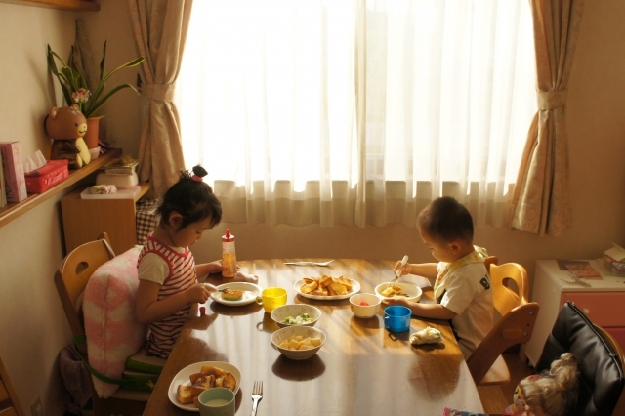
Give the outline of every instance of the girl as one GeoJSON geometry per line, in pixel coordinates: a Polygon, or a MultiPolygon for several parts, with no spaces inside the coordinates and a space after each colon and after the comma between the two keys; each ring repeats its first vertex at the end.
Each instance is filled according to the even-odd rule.
{"type": "Polygon", "coordinates": [[[570,353],[565,353],[552,363],[549,371],[545,371],[541,374],[528,376],[518,384],[514,397],[514,403],[505,409],[503,415],[508,416],[524,415],[529,416],[564,416],[576,402],[579,371],[576,357],[570,353]]]}
{"type": "Polygon", "coordinates": [[[208,174],[201,166],[194,166],[192,175],[186,171],[181,171],[180,181],[167,190],[156,213],[160,218],[159,224],[149,236],[139,256],[138,267],[140,280],[137,295],[136,312],[139,322],[148,324],[149,332],[146,349],[147,353],[165,358],[169,356],[185,321],[192,303],[205,303],[215,287],[209,284],[198,283],[197,277],[222,270],[220,261],[197,265],[188,247],[201,238],[203,232],[219,224],[222,217],[222,209],[219,201],[208,184],[203,183],[202,178],[208,174]]]}

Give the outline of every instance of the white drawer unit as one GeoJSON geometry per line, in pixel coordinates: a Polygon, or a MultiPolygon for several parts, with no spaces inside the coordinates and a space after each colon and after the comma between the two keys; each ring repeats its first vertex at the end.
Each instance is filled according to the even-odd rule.
{"type": "Polygon", "coordinates": [[[540,357],[545,343],[552,329],[562,305],[568,301],[572,302],[590,318],[592,322],[602,327],[612,334],[621,346],[625,347],[625,314],[623,310],[625,306],[625,277],[616,277],[607,275],[602,264],[595,260],[589,260],[591,266],[603,274],[603,279],[586,279],[590,287],[565,282],[573,280],[567,270],[561,270],[556,260],[538,260],[536,264],[531,301],[539,303],[540,309],[532,337],[525,349],[525,353],[531,365],[535,365],[540,357]]]}

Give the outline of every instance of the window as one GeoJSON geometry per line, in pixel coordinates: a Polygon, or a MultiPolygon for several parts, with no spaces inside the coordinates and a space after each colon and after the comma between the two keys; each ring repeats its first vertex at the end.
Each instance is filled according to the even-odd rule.
{"type": "Polygon", "coordinates": [[[357,225],[399,223],[412,227],[419,210],[434,197],[450,193],[467,205],[482,223],[500,225],[510,185],[515,182],[530,120],[536,110],[534,53],[530,10],[526,0],[266,0],[232,1],[204,0],[193,5],[182,69],[177,81],[176,102],[180,115],[185,159],[189,167],[200,162],[209,172],[210,181],[226,206],[224,221],[235,222],[331,226],[336,223],[357,225]]]}

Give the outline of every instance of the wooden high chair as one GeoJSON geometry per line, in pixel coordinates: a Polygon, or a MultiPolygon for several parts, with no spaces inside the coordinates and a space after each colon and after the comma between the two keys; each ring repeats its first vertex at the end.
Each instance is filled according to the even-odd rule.
{"type": "Polygon", "coordinates": [[[490,264],[490,277],[493,294],[495,321],[494,326],[467,361],[471,373],[477,385],[482,386],[508,384],[511,378],[506,362],[501,354],[514,345],[525,344],[530,340],[535,324],[539,308],[538,303],[528,303],[529,284],[526,270],[520,265],[513,262],[499,266],[495,264],[490,264]]]}
{"type": "Polygon", "coordinates": [[[20,401],[8,375],[1,358],[0,359],[0,415],[5,416],[26,416],[22,408],[20,401]]]}
{"type": "MultiPolygon", "coordinates": [[[[63,260],[60,269],[55,272],[55,282],[67,320],[70,326],[74,339],[81,340],[75,343],[81,355],[87,360],[88,356],[82,309],[82,296],[89,279],[98,268],[115,256],[109,245],[107,233],[103,233],[100,239],[83,244],[71,251],[63,260]]],[[[98,396],[90,376],[90,385],[95,416],[108,416],[112,414],[138,415],[142,414],[150,394],[145,392],[129,391],[119,388],[111,397],[103,398],[98,396]]]]}

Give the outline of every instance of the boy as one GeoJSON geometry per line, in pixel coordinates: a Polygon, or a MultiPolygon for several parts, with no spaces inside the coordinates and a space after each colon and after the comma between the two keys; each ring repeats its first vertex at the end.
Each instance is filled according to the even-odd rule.
{"type": "MultiPolygon", "coordinates": [[[[424,304],[408,302],[401,297],[387,299],[389,304],[399,304],[410,308],[413,315],[429,318],[450,320],[451,325],[465,359],[470,356],[493,326],[493,297],[489,277],[483,262],[486,255],[485,250],[473,245],[474,228],[471,215],[465,207],[452,197],[439,197],[422,210],[417,219],[420,236],[438,263],[408,264],[400,270],[402,275],[409,273],[426,277],[431,280],[435,279],[434,291],[437,304],[424,304]]],[[[399,261],[395,268],[401,268],[399,261]]]]}

